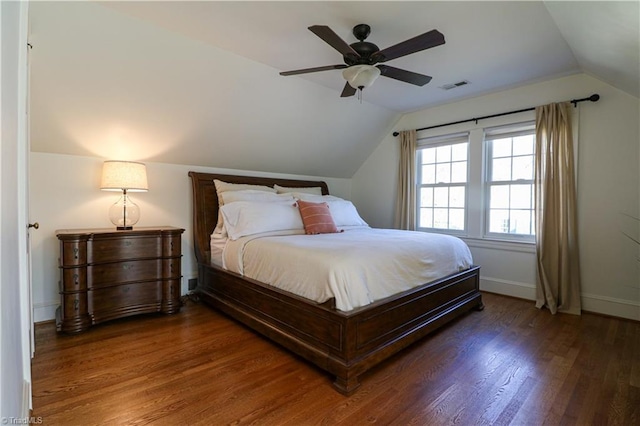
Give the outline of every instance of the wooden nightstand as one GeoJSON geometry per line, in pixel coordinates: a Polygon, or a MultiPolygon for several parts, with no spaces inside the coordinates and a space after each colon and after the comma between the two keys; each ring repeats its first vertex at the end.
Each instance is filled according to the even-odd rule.
{"type": "Polygon", "coordinates": [[[56,234],[60,242],[60,253],[59,264],[61,279],[59,283],[61,300],[56,317],[58,331],[73,333],[87,330],[90,326],[109,320],[137,314],[156,312],[170,314],[180,312],[181,257],[181,235],[185,229],[170,227],[158,227],[148,228],[140,227],[121,232],[114,229],[80,229],[58,230],[56,234]]]}

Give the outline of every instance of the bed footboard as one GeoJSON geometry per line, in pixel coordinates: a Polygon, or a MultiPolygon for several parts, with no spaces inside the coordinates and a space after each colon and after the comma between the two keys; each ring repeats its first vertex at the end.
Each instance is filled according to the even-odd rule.
{"type": "Polygon", "coordinates": [[[483,305],[478,287],[479,279],[479,267],[455,274],[347,313],[334,310],[269,286],[210,265],[201,265],[198,294],[207,303],[335,376],[334,387],[343,394],[350,395],[359,387],[359,376],[367,370],[460,315],[472,309],[481,309],[483,305]]]}

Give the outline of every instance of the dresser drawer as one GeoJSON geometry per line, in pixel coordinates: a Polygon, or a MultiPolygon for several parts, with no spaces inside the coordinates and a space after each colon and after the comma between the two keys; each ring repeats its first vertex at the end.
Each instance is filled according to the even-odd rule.
{"type": "Polygon", "coordinates": [[[87,314],[88,310],[86,295],[80,292],[78,293],[68,293],[62,294],[62,312],[63,318],[74,318],[81,317],[87,314]]]}
{"type": "Polygon", "coordinates": [[[162,256],[162,251],[161,236],[133,236],[125,238],[104,238],[106,239],[95,238],[93,242],[88,249],[88,263],[95,263],[124,260],[140,258],[149,258],[162,256]]]}
{"type": "Polygon", "coordinates": [[[71,241],[61,241],[61,252],[59,261],[61,266],[82,265],[87,263],[87,240],[73,240],[71,241]]]}
{"type": "MultiPolygon", "coordinates": [[[[62,280],[65,284],[64,289],[66,291],[75,291],[86,290],[87,278],[86,276],[87,270],[86,268],[69,268],[62,270],[62,280]]],[[[59,291],[63,291],[62,289],[59,291]]]]}
{"type": "Polygon", "coordinates": [[[96,265],[90,265],[88,268],[88,287],[90,288],[110,286],[120,283],[149,280],[155,280],[162,275],[162,259],[151,259],[147,260],[138,260],[126,261],[115,263],[108,263],[96,265]]]}
{"type": "Polygon", "coordinates": [[[181,277],[181,258],[170,258],[168,259],[163,259],[162,266],[163,264],[162,270],[162,276],[166,278],[172,278],[172,279],[181,277]]]}
{"type": "Polygon", "coordinates": [[[162,255],[165,257],[172,257],[181,256],[181,238],[179,234],[175,236],[169,236],[163,239],[163,251],[162,255]]]}
{"type": "Polygon", "coordinates": [[[107,312],[112,312],[116,310],[128,310],[133,307],[146,307],[153,306],[156,311],[160,311],[160,302],[162,298],[162,287],[161,282],[146,282],[140,283],[125,284],[113,287],[96,289],[89,291],[89,298],[92,302],[92,306],[89,307],[91,312],[98,316],[103,315],[107,312]]]}

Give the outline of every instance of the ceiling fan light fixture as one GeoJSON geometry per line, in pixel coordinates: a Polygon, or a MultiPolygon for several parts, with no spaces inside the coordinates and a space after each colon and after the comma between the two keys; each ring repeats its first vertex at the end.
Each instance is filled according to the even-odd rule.
{"type": "Polygon", "coordinates": [[[373,83],[381,73],[380,69],[374,66],[364,64],[366,65],[354,65],[347,68],[343,71],[343,76],[352,88],[361,90],[364,88],[371,86],[373,83]]]}

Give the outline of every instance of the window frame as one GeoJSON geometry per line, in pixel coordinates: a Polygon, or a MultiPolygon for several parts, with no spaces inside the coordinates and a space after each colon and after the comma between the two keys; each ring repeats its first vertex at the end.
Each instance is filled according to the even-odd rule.
{"type": "MultiPolygon", "coordinates": [[[[536,243],[535,226],[535,132],[535,121],[524,122],[507,124],[483,129],[483,154],[484,173],[482,177],[483,199],[483,226],[482,238],[486,240],[531,243],[536,243]],[[491,188],[495,186],[511,186],[513,185],[530,185],[531,191],[531,209],[516,209],[509,207],[509,212],[516,210],[529,210],[531,221],[531,234],[526,234],[491,232],[490,228],[491,214],[491,188]],[[533,135],[533,154],[532,175],[531,179],[515,179],[499,181],[491,180],[493,169],[493,140],[533,135]]],[[[511,168],[513,173],[513,158],[519,155],[513,155],[513,142],[512,138],[510,155],[505,158],[511,158],[511,168]]]]}
{"type": "MultiPolygon", "coordinates": [[[[416,148],[416,230],[425,232],[442,233],[458,236],[460,237],[467,236],[468,232],[469,185],[470,171],[470,147],[469,132],[457,132],[455,133],[432,137],[419,138],[416,148]],[[457,210],[460,209],[463,211],[463,229],[440,228],[420,226],[421,204],[421,189],[426,187],[431,188],[439,188],[464,187],[464,205],[462,208],[456,207],[452,207],[457,210]],[[422,173],[423,169],[422,154],[423,150],[430,148],[437,148],[441,146],[451,146],[466,143],[466,159],[465,157],[466,169],[465,182],[436,182],[432,184],[422,184],[422,173]]],[[[447,205],[448,217],[452,208],[447,205]]],[[[450,160],[448,164],[452,164],[457,161],[450,160]]],[[[436,159],[435,165],[439,164],[436,159]]]]}

